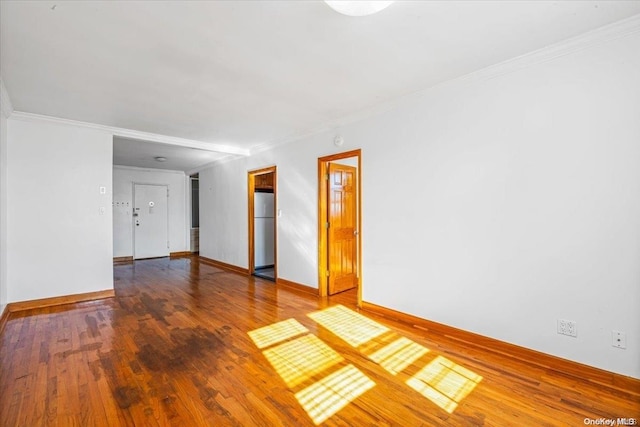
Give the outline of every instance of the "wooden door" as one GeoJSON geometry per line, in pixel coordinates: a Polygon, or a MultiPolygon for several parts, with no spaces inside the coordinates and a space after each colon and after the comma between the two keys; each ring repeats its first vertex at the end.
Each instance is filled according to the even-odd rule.
{"type": "Polygon", "coordinates": [[[329,163],[328,172],[328,201],[327,205],[328,231],[328,269],[329,273],[328,282],[330,295],[354,288],[358,285],[357,246],[357,216],[356,203],[357,197],[356,190],[357,168],[349,166],[329,163]]]}

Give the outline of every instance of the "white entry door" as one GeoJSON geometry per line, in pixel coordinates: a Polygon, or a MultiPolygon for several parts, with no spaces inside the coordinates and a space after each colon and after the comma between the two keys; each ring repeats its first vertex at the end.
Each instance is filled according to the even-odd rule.
{"type": "Polygon", "coordinates": [[[168,186],[160,185],[134,184],[134,202],[133,217],[134,239],[134,258],[138,259],[169,256],[168,225],[168,186]]]}

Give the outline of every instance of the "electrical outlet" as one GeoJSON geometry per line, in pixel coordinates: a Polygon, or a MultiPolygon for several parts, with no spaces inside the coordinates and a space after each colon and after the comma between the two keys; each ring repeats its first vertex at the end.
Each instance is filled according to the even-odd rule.
{"type": "Polygon", "coordinates": [[[564,319],[557,319],[557,333],[560,334],[575,337],[577,337],[577,325],[575,321],[568,320],[564,319]]]}
{"type": "Polygon", "coordinates": [[[568,331],[567,335],[574,337],[577,337],[577,329],[576,322],[574,321],[567,321],[567,331],[568,331]]]}
{"type": "Polygon", "coordinates": [[[622,349],[626,349],[626,334],[625,332],[615,331],[616,330],[612,331],[612,346],[618,348],[622,349]]]}

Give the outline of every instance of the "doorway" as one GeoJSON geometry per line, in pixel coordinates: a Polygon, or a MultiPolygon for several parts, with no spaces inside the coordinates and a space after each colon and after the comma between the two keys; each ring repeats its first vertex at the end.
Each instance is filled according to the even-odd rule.
{"type": "Polygon", "coordinates": [[[318,186],[319,202],[318,222],[319,272],[318,270],[320,296],[328,296],[354,289],[357,296],[357,306],[361,304],[361,288],[362,268],[361,258],[362,236],[360,232],[361,224],[361,149],[318,158],[318,186]]]}
{"type": "Polygon", "coordinates": [[[169,256],[168,221],[168,186],[164,185],[142,184],[134,184],[133,228],[134,248],[134,259],[142,259],[169,256]]]}
{"type": "Polygon", "coordinates": [[[276,208],[276,166],[248,172],[249,245],[249,270],[252,275],[276,282],[277,275],[276,208]]]}
{"type": "Polygon", "coordinates": [[[197,173],[189,177],[190,188],[191,192],[190,197],[191,226],[190,227],[190,252],[193,254],[199,254],[199,174],[197,173]]]}

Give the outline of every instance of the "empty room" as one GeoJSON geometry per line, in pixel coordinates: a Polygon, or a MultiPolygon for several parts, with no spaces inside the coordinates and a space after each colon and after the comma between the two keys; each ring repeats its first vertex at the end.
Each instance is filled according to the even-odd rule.
{"type": "Polygon", "coordinates": [[[0,0],[0,426],[530,426],[639,425],[640,411],[640,1],[16,1],[0,0]]]}

